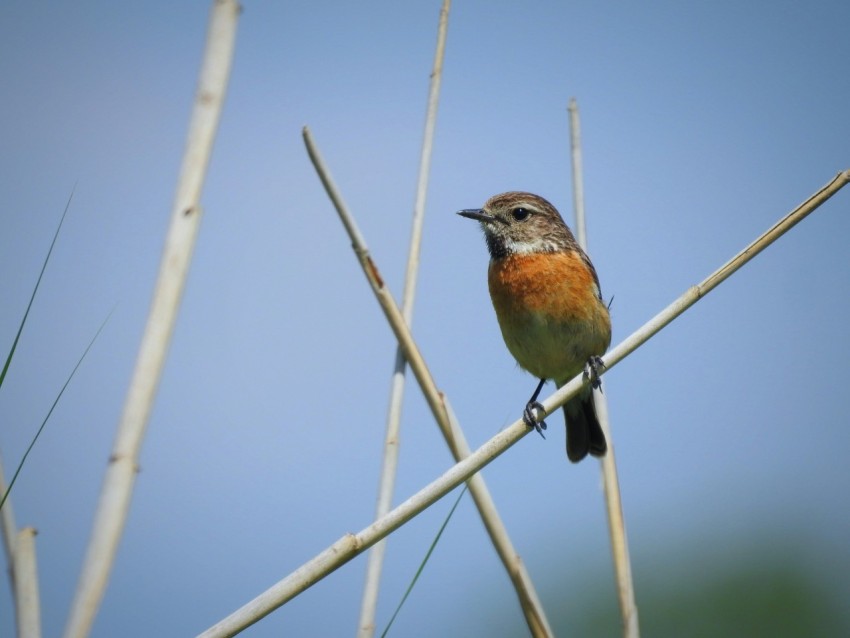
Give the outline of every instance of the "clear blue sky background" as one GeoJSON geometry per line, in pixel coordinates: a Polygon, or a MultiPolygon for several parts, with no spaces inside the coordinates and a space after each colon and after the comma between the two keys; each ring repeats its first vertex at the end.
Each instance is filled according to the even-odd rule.
{"type": "MultiPolygon", "coordinates": [[[[439,5],[435,2],[244,2],[230,88],[203,197],[204,217],[182,309],[145,444],[129,522],[94,636],[192,636],[257,595],[348,531],[363,529],[372,517],[395,344],[302,146],[301,126],[309,124],[386,280],[400,299],[439,5]]],[[[590,250],[612,308],[616,344],[850,164],[849,6],[846,2],[698,3],[459,2],[452,7],[413,331],[441,389],[448,395],[474,448],[518,417],[535,381],[517,369],[501,340],[486,290],[486,251],[477,227],[453,214],[503,190],[526,189],[548,197],[571,219],[567,102],[574,95],[581,108],[590,250]]],[[[83,349],[110,310],[113,315],[55,412],[12,493],[18,524],[36,526],[45,636],[57,636],[65,622],[109,451],[140,339],[168,220],[204,40],[209,2],[6,2],[0,9],[0,345],[11,343],[65,202],[76,184],[70,211],[0,397],[0,445],[9,474],[83,349]]],[[[606,377],[638,596],[667,568],[696,562],[706,572],[737,563],[750,546],[792,552],[835,597],[850,594],[848,340],[850,195],[842,192],[606,377]]],[[[599,589],[615,628],[618,624],[598,464],[566,462],[560,416],[552,416],[548,440],[528,436],[484,472],[495,499],[550,613],[583,614],[576,602],[589,589],[599,589]]],[[[525,627],[508,581],[469,500],[463,502],[401,617],[396,636],[469,635],[493,625],[520,636],[525,627]]],[[[346,636],[356,627],[365,561],[361,556],[244,634],[250,636],[346,636]]],[[[406,395],[397,502],[449,468],[451,459],[414,384],[406,395]]],[[[390,540],[378,622],[385,623],[451,504],[445,500],[407,525],[390,540]]],[[[6,581],[0,588],[0,635],[14,631],[6,581]]]]}

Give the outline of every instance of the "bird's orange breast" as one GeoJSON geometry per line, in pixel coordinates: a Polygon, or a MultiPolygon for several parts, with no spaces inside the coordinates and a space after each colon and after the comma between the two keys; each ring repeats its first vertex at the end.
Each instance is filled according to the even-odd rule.
{"type": "Polygon", "coordinates": [[[578,253],[571,251],[539,254],[514,254],[491,262],[488,273],[488,280],[491,297],[498,313],[539,313],[564,321],[588,321],[601,303],[598,297],[598,290],[592,274],[578,253]]]}
{"type": "Polygon", "coordinates": [[[491,261],[488,273],[489,289],[505,343],[519,365],[539,378],[552,378],[561,383],[579,373],[590,356],[603,354],[610,344],[611,326],[608,311],[598,296],[598,289],[593,273],[580,255],[572,250],[557,253],[515,254],[491,261]]]}

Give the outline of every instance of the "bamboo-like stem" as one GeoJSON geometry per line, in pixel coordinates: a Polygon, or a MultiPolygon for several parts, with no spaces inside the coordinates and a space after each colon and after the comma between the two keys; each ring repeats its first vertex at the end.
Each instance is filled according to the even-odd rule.
{"type": "MultiPolygon", "coordinates": [[[[288,576],[223,620],[200,634],[198,638],[219,638],[233,636],[240,632],[335,570],[405,523],[477,472],[529,432],[524,423],[520,420],[501,432],[464,460],[450,468],[447,472],[385,515],[357,534],[348,533],[288,576]]],[[[580,381],[572,386],[575,394],[581,387],[580,381]]]]}
{"type": "MultiPolygon", "coordinates": [[[[504,452],[530,431],[520,418],[434,481],[358,534],[348,534],[247,604],[202,633],[198,638],[221,638],[235,635],[329,574],[418,514],[504,452]]],[[[850,181],[850,170],[846,170],[778,222],[699,284],[692,287],[604,356],[603,375],[671,322],[779,237],[816,209],[850,181]]],[[[550,414],[579,392],[586,382],[580,373],[543,401],[545,415],[550,414]]]]}
{"type": "Polygon", "coordinates": [[[36,530],[30,526],[19,530],[15,545],[14,560],[16,616],[18,631],[18,638],[41,638],[40,606],[35,543],[36,530]]]}
{"type": "MultiPolygon", "coordinates": [[[[605,434],[608,445],[608,453],[600,460],[602,472],[610,539],[620,608],[621,612],[624,638],[639,638],[639,626],[627,540],[619,485],[614,443],[608,416],[607,399],[601,387],[593,390],[593,398],[598,418],[605,434]]],[[[572,166],[572,180],[577,239],[582,248],[587,252],[587,242],[584,201],[582,155],[579,112],[576,100],[571,97],[568,107],[570,127],[572,166]]]]}
{"type": "Polygon", "coordinates": [[[608,453],[601,463],[611,546],[619,604],[621,610],[623,634],[625,638],[639,638],[639,629],[638,612],[635,598],[628,544],[622,507],[616,462],[614,455],[614,446],[611,434],[607,400],[603,396],[601,400],[594,389],[594,398],[597,415],[606,435],[608,444],[608,453]]]}
{"type": "Polygon", "coordinates": [[[586,251],[587,243],[584,202],[583,168],[580,123],[577,103],[574,97],[569,99],[568,106],[571,156],[571,172],[573,195],[573,203],[576,237],[581,247],[586,251]]]}
{"type": "MultiPolygon", "coordinates": [[[[40,618],[40,597],[38,585],[36,553],[34,538],[37,532],[34,528],[28,527],[18,530],[15,522],[11,498],[8,494],[1,511],[3,543],[7,559],[8,572],[16,613],[17,637],[22,638],[41,638],[40,618]]],[[[9,488],[6,482],[2,464],[0,460],[0,494],[5,494],[9,488]]]]}
{"type": "MultiPolygon", "coordinates": [[[[781,219],[741,251],[697,285],[692,286],[668,306],[608,353],[603,359],[605,366],[611,368],[637,347],[645,342],[725,280],[758,254],[801,221],[829,199],[850,181],[850,170],[844,170],[836,175],[833,179],[796,208],[781,219]]],[[[563,393],[563,388],[558,392],[554,393],[551,398],[561,404],[559,395],[563,393]]]]}
{"type": "MultiPolygon", "coordinates": [[[[340,195],[316,147],[309,130],[305,127],[304,138],[308,153],[326,190],[351,238],[354,250],[376,297],[393,331],[441,431],[455,459],[459,461],[470,454],[470,449],[462,431],[456,422],[449,418],[445,396],[439,391],[403,317],[389,290],[385,285],[369,253],[366,243],[340,195]]],[[[530,630],[533,636],[549,636],[553,635],[529,576],[520,557],[513,546],[485,483],[480,476],[469,482],[469,490],[482,518],[485,527],[513,583],[530,630]]]]}
{"type": "MultiPolygon", "coordinates": [[[[21,596],[17,579],[15,573],[15,567],[16,553],[15,549],[19,532],[15,520],[11,496],[8,494],[0,511],[0,528],[2,532],[3,546],[6,557],[6,563],[8,567],[7,574],[9,578],[11,590],[16,608],[20,604],[19,600],[21,596]]],[[[0,494],[6,494],[9,488],[5,476],[5,471],[0,457],[0,494]]]]}
{"type": "Polygon", "coordinates": [[[176,319],[201,217],[200,196],[225,95],[233,54],[237,19],[241,9],[237,0],[214,0],[210,16],[205,51],[180,174],[175,195],[171,217],[149,315],[102,487],[92,532],[65,632],[65,638],[83,638],[89,634],[107,583],[127,517],[137,468],[137,460],[176,319]]]}
{"type": "MultiPolygon", "coordinates": [[[[7,561],[7,565],[12,566],[14,559],[14,548],[18,532],[15,520],[12,504],[11,495],[7,495],[6,500],[0,512],[0,529],[2,532],[3,545],[7,561]]],[[[0,494],[6,494],[8,487],[5,477],[5,473],[1,456],[0,459],[0,494]]],[[[10,566],[9,573],[13,591],[14,591],[14,570],[10,566]]]]}
{"type": "Polygon", "coordinates": [[[441,83],[449,14],[451,0],[444,0],[440,11],[435,55],[430,80],[429,92],[420,161],[409,253],[402,302],[402,313],[406,322],[411,325],[418,273],[421,239],[434,138],[441,83]]]}
{"type": "MultiPolygon", "coordinates": [[[[401,312],[408,326],[412,325],[413,313],[426,199],[438,105],[450,5],[450,0],[443,0],[439,20],[436,49],[431,77],[412,226],[401,312]]],[[[388,411],[381,476],[379,486],[375,518],[378,519],[390,511],[396,476],[399,452],[399,440],[401,409],[405,384],[406,361],[402,348],[398,345],[395,358],[388,411]]],[[[375,630],[375,620],[381,574],[387,542],[382,540],[371,548],[369,554],[357,634],[359,638],[371,638],[375,630]]]]}

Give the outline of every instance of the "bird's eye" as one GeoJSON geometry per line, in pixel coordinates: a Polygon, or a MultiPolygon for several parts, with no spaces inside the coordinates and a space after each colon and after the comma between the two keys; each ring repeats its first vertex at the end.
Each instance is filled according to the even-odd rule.
{"type": "Polygon", "coordinates": [[[526,208],[522,207],[516,207],[511,212],[512,217],[517,221],[523,221],[527,219],[532,213],[526,208]]]}

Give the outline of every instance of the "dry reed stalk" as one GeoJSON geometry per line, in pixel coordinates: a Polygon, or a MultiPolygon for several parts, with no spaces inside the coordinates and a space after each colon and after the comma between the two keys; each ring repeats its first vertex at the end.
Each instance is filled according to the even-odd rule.
{"type": "MultiPolygon", "coordinates": [[[[426,198],[444,57],[450,0],[444,0],[440,13],[435,54],[431,77],[413,218],[412,228],[401,308],[402,315],[408,326],[412,325],[413,312],[426,198]]],[[[397,347],[391,384],[381,475],[379,484],[375,518],[379,518],[390,510],[398,465],[401,409],[405,384],[406,360],[402,347],[397,347]]],[[[371,638],[375,630],[375,620],[381,574],[387,541],[380,541],[369,551],[357,636],[361,638],[371,638]]]]}
{"type": "MultiPolygon", "coordinates": [[[[40,597],[38,588],[36,555],[34,539],[36,532],[34,528],[30,527],[18,530],[15,520],[11,497],[8,494],[0,513],[0,527],[2,531],[4,549],[6,554],[11,590],[15,607],[17,635],[22,638],[40,638],[40,597]]],[[[2,461],[0,461],[0,494],[5,494],[9,488],[6,482],[2,461]]]]}
{"type": "MultiPolygon", "coordinates": [[[[14,562],[14,550],[18,532],[13,510],[11,495],[7,495],[6,500],[0,512],[0,530],[2,530],[3,545],[7,561],[7,565],[13,566],[14,562]]],[[[5,479],[5,473],[2,461],[0,457],[0,494],[6,494],[8,489],[8,485],[5,479]]],[[[14,579],[14,569],[9,570],[13,594],[15,594],[14,579]]]]}
{"type": "MultiPolygon", "coordinates": [[[[370,255],[364,239],[341,197],[308,129],[304,128],[304,138],[311,160],[352,241],[354,251],[378,301],[393,331],[441,431],[455,459],[459,461],[469,455],[471,451],[463,433],[456,421],[450,419],[445,395],[439,391],[403,317],[389,290],[385,285],[375,264],[370,255]]],[[[519,555],[514,548],[482,477],[477,475],[469,483],[469,491],[478,509],[485,527],[497,552],[505,567],[516,591],[531,634],[536,637],[553,635],[529,575],[519,555]]]]}
{"type": "Polygon", "coordinates": [[[32,527],[25,527],[19,531],[15,544],[14,561],[14,572],[17,634],[19,638],[41,638],[40,604],[35,545],[36,530],[32,527]]]}
{"type": "Polygon", "coordinates": [[[148,318],[103,483],[91,535],[64,635],[68,638],[83,638],[89,634],[105,590],[128,514],[142,442],[174,327],[201,217],[199,200],[224,99],[233,55],[237,19],[241,9],[237,0],[214,0],[210,16],[205,51],[180,174],[175,195],[170,222],[148,318]]]}
{"type": "MultiPolygon", "coordinates": [[[[635,601],[633,582],[616,463],[615,448],[608,416],[607,398],[600,387],[592,392],[599,420],[608,442],[608,453],[600,460],[612,553],[619,604],[621,612],[624,638],[639,638],[639,629],[637,607],[635,601]]],[[[584,200],[582,155],[579,112],[576,100],[571,98],[568,107],[570,126],[573,193],[577,240],[583,249],[587,252],[586,222],[584,200]]]]}

